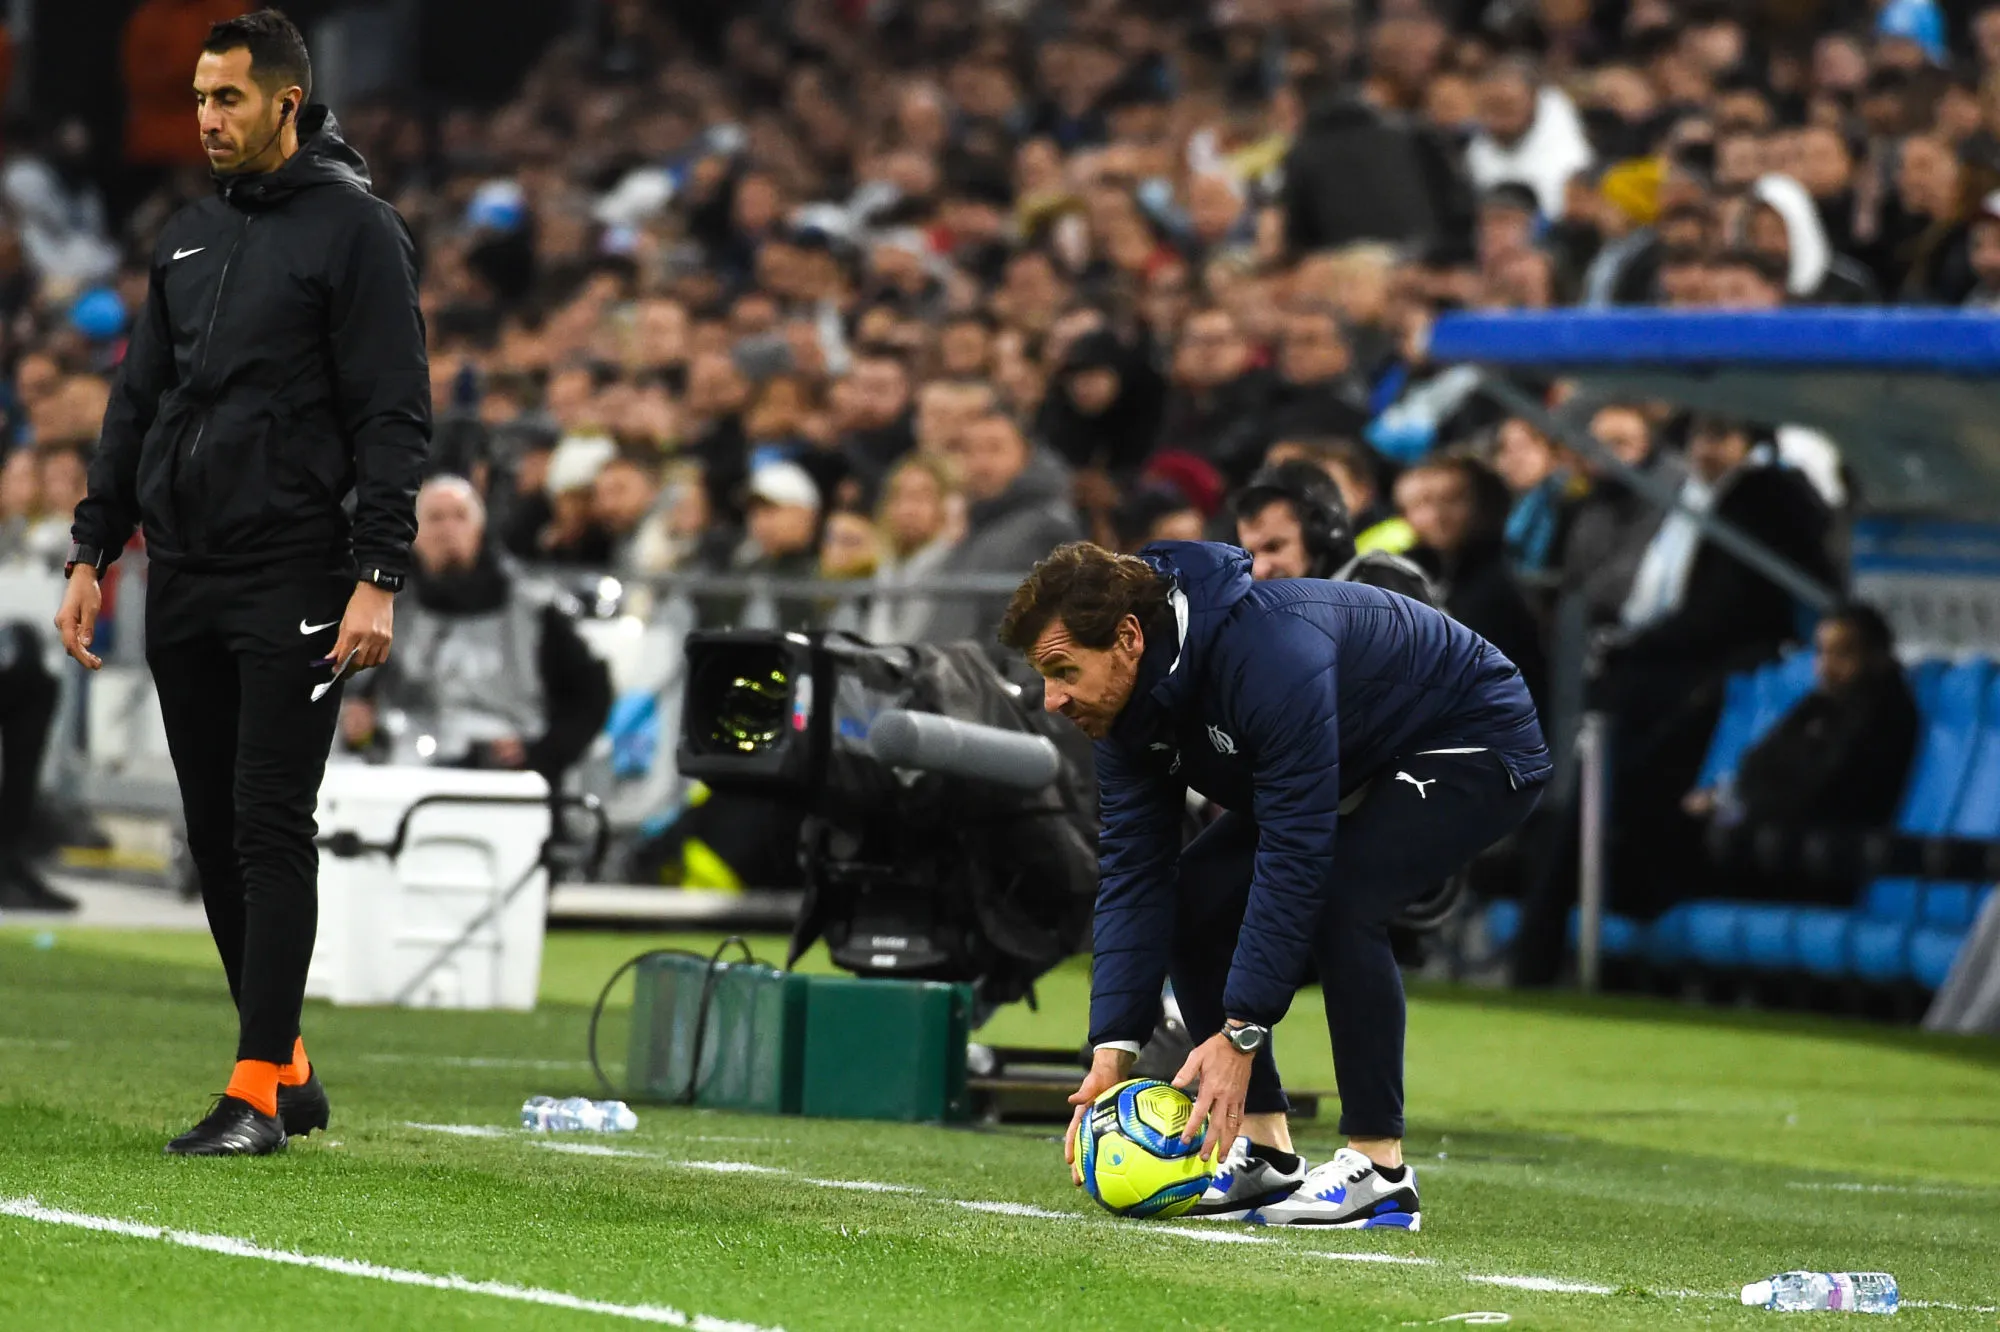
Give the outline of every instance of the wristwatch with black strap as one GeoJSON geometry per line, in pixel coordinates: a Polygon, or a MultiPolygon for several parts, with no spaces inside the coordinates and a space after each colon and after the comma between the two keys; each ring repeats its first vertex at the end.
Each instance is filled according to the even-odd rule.
{"type": "Polygon", "coordinates": [[[1230,1019],[1225,1022],[1222,1033],[1234,1049],[1245,1055],[1252,1055],[1268,1043],[1271,1034],[1267,1027],[1236,1019],[1230,1019]]]}
{"type": "Polygon", "coordinates": [[[398,593],[403,590],[405,579],[402,574],[393,574],[379,568],[366,568],[361,571],[359,581],[367,583],[392,594],[398,593]]]}
{"type": "Polygon", "coordinates": [[[80,543],[73,543],[69,551],[64,568],[64,578],[68,579],[78,565],[89,565],[100,578],[110,562],[98,548],[80,543]]]}

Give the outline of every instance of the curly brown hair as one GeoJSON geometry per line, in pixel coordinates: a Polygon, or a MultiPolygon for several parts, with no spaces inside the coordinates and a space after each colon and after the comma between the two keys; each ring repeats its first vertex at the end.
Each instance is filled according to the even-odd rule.
{"type": "Polygon", "coordinates": [[[1060,620],[1078,646],[1095,649],[1109,648],[1115,642],[1118,626],[1127,615],[1136,616],[1142,626],[1149,625],[1167,604],[1171,581],[1140,558],[1117,554],[1085,540],[1060,545],[1037,565],[1013,595],[1001,622],[998,639],[1004,646],[1026,654],[1053,620],[1060,620]]]}

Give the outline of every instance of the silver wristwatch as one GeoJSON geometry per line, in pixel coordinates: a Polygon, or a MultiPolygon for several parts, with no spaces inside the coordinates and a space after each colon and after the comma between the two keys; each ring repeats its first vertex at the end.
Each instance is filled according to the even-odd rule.
{"type": "Polygon", "coordinates": [[[1234,1049],[1243,1054],[1253,1054],[1268,1043],[1270,1035],[1269,1028],[1249,1023],[1232,1022],[1224,1024],[1223,1033],[1234,1049]]]}

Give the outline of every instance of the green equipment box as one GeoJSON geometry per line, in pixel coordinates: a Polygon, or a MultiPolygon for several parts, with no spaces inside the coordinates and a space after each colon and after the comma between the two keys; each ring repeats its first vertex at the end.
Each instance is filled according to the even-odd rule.
{"type": "Polygon", "coordinates": [[[628,1056],[628,1094],[634,1099],[716,1108],[825,1117],[961,1123],[970,1117],[965,1061],[972,1001],[969,987],[937,983],[801,975],[754,963],[711,963],[691,955],[656,954],[637,964],[628,1056]]]}

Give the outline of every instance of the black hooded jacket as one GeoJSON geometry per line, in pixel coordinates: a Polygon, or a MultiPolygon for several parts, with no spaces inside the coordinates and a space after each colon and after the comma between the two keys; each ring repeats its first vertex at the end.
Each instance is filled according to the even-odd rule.
{"type": "Polygon", "coordinates": [[[216,194],[181,209],[162,228],[152,255],[149,294],[120,368],[72,535],[112,559],[142,522],[150,558],[175,567],[223,571],[293,564],[405,574],[431,425],[428,371],[414,241],[394,208],[371,195],[366,163],[342,138],[328,109],[312,105],[299,117],[300,150],[275,172],[222,179],[216,194]]]}

